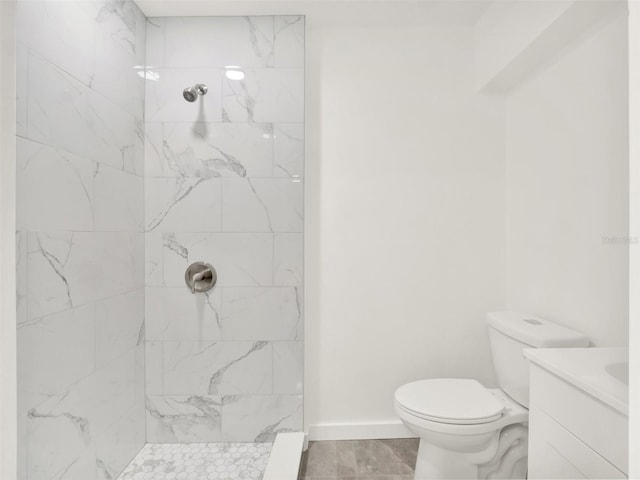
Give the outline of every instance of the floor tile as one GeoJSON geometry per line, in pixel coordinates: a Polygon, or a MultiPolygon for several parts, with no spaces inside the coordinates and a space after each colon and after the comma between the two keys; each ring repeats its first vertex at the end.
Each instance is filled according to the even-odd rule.
{"type": "Polygon", "coordinates": [[[303,462],[303,478],[312,478],[315,480],[319,477],[331,477],[335,478],[337,475],[337,463],[336,442],[332,441],[325,441],[321,442],[310,442],[309,447],[306,453],[306,457],[303,462]]]}
{"type": "Polygon", "coordinates": [[[348,477],[338,477],[338,480],[414,480],[414,475],[412,474],[410,475],[371,475],[348,477]]]}
{"type": "Polygon", "coordinates": [[[310,442],[309,448],[303,455],[299,479],[304,480],[413,480],[419,441],[418,439],[383,439],[379,440],[359,440],[310,442]]]}
{"type": "Polygon", "coordinates": [[[177,479],[200,480],[229,480],[233,479],[252,480],[260,480],[266,468],[272,445],[268,443],[197,443],[195,444],[147,444],[143,448],[120,476],[118,480],[170,480],[177,479]]]}
{"type": "Polygon", "coordinates": [[[380,441],[391,449],[399,460],[411,467],[412,471],[415,469],[416,460],[418,452],[419,443],[419,439],[386,439],[380,441]]]}
{"type": "Polygon", "coordinates": [[[337,473],[339,477],[357,475],[357,464],[353,446],[354,442],[352,441],[336,441],[337,465],[337,473]]]}
{"type": "Polygon", "coordinates": [[[357,476],[374,475],[408,475],[414,473],[415,463],[415,456],[410,459],[411,443],[399,440],[362,440],[353,444],[357,466],[357,476]]]}

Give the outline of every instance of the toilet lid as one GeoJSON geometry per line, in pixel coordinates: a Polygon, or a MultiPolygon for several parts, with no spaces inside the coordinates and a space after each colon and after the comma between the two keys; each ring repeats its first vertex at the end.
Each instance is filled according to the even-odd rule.
{"type": "Polygon", "coordinates": [[[406,384],[397,389],[395,393],[395,399],[399,406],[413,414],[434,421],[439,421],[443,423],[470,424],[489,422],[500,418],[505,406],[475,379],[455,379],[439,378],[418,381],[406,384]]]}

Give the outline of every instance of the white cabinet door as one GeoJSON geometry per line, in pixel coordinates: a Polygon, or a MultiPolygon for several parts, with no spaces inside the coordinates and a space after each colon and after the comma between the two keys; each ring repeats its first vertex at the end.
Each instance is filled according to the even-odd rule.
{"type": "Polygon", "coordinates": [[[531,405],[529,420],[529,458],[528,479],[577,479],[581,478],[598,479],[607,479],[626,478],[626,475],[585,444],[550,417],[534,405],[531,405]]]}
{"type": "Polygon", "coordinates": [[[593,450],[597,452],[609,462],[623,472],[627,470],[628,460],[628,418],[619,412],[537,365],[532,364],[530,371],[531,392],[530,402],[552,418],[593,450]]]}

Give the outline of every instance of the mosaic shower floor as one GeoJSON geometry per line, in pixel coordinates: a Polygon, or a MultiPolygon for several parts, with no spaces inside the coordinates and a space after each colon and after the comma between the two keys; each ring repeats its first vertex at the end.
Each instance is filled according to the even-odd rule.
{"type": "Polygon", "coordinates": [[[229,479],[248,480],[261,480],[266,467],[272,447],[271,443],[206,443],[202,444],[146,444],[120,476],[118,480],[225,480],[229,479]]]}

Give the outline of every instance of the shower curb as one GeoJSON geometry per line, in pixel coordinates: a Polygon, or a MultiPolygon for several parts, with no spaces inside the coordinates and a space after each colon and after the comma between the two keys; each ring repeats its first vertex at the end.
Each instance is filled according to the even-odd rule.
{"type": "Polygon", "coordinates": [[[276,436],[265,472],[263,476],[262,480],[295,480],[298,478],[300,463],[306,435],[302,432],[295,432],[293,433],[280,433],[276,436]]]}

